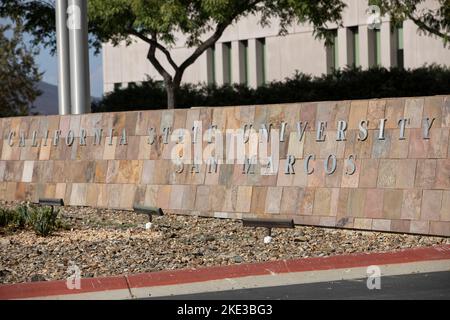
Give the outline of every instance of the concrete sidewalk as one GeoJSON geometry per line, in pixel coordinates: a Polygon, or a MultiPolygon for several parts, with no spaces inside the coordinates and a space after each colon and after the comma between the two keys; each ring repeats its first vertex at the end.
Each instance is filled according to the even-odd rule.
{"type": "Polygon", "coordinates": [[[385,253],[356,254],[317,258],[311,258],[219,267],[170,271],[81,280],[81,288],[72,290],[68,289],[65,281],[60,281],[14,284],[0,286],[0,299],[128,299],[171,296],[244,289],[281,286],[343,280],[368,278],[367,267],[374,265],[380,268],[382,276],[404,275],[416,273],[425,273],[445,271],[450,271],[450,245],[425,248],[417,248],[385,253]]]}

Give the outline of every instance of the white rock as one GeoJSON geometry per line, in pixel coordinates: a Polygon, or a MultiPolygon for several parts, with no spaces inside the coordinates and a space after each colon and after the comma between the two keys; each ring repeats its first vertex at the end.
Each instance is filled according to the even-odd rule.
{"type": "Polygon", "coordinates": [[[149,222],[145,224],[145,229],[147,230],[151,229],[153,224],[150,222],[149,222]]]}
{"type": "Polygon", "coordinates": [[[272,237],[270,236],[266,236],[264,239],[264,243],[267,244],[272,242],[272,237]]]}

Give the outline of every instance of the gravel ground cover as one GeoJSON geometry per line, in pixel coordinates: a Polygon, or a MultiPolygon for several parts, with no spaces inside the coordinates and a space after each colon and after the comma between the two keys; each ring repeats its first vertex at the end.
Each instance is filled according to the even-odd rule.
{"type": "MultiPolygon", "coordinates": [[[[386,233],[345,230],[298,226],[294,229],[274,229],[272,233],[273,241],[267,245],[262,241],[267,231],[259,228],[243,228],[241,221],[168,214],[161,217],[155,217],[152,229],[146,230],[144,226],[148,219],[145,215],[139,215],[129,211],[125,211],[79,207],[63,207],[59,215],[67,227],[57,231],[48,237],[40,237],[30,230],[12,232],[0,228],[0,284],[36,281],[64,280],[69,276],[68,267],[74,264],[80,268],[82,277],[97,277],[187,268],[193,268],[308,257],[326,256],[360,252],[381,252],[421,246],[428,246],[450,244],[450,238],[386,233]]],[[[0,202],[1,207],[10,207],[18,204],[0,202]]]]}

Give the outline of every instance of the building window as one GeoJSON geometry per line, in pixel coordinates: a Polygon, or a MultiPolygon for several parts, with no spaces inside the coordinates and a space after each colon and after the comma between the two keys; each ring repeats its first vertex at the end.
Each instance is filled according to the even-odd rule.
{"type": "Polygon", "coordinates": [[[403,25],[402,25],[396,28],[397,53],[397,66],[400,68],[404,68],[404,49],[403,30],[403,25]]]}
{"type": "Polygon", "coordinates": [[[224,84],[231,84],[232,80],[232,56],[231,51],[232,45],[231,47],[231,42],[226,42],[228,43],[223,43],[223,70],[224,84]]]}
{"type": "Polygon", "coordinates": [[[332,74],[333,70],[337,69],[339,65],[338,46],[338,34],[337,29],[333,29],[335,30],[330,30],[331,32],[331,39],[329,45],[328,44],[326,48],[327,66],[327,72],[332,74]]]}
{"type": "Polygon", "coordinates": [[[266,42],[265,38],[261,38],[256,40],[257,46],[257,60],[258,80],[258,85],[264,85],[266,82],[266,42]]]}
{"type": "Polygon", "coordinates": [[[216,58],[215,60],[216,54],[215,45],[212,45],[207,51],[207,80],[208,84],[216,84],[216,58]]]}
{"type": "Polygon", "coordinates": [[[349,64],[355,67],[359,67],[360,65],[359,41],[359,31],[358,26],[354,27],[351,27],[350,30],[351,38],[350,36],[351,46],[351,50],[352,56],[349,64]]]}
{"type": "Polygon", "coordinates": [[[375,57],[374,61],[376,66],[381,66],[381,34],[380,29],[375,29],[374,32],[374,41],[375,39],[374,46],[374,57],[375,57]]]}
{"type": "Polygon", "coordinates": [[[249,65],[248,60],[248,41],[246,40],[242,40],[244,41],[240,41],[241,46],[242,50],[242,55],[239,57],[242,59],[242,63],[240,64],[240,68],[242,68],[242,83],[245,83],[243,84],[248,85],[248,73],[249,75],[248,68],[249,65]]]}

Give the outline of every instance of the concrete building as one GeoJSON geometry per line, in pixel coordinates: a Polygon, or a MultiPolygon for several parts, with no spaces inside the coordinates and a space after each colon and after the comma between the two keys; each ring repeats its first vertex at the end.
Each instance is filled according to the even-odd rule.
{"type": "MultiPolygon", "coordinates": [[[[433,63],[450,66],[450,49],[443,46],[442,39],[419,34],[415,24],[407,19],[400,28],[392,28],[388,17],[382,17],[382,23],[379,29],[368,28],[368,0],[346,0],[347,7],[343,14],[343,27],[328,26],[335,31],[334,45],[326,48],[323,41],[314,38],[311,27],[307,25],[294,25],[288,29],[288,35],[279,36],[279,24],[274,18],[269,27],[260,27],[257,16],[249,16],[228,27],[214,48],[207,50],[184,74],[183,81],[189,83],[245,83],[253,87],[275,80],[281,80],[294,74],[296,70],[314,75],[318,75],[329,72],[334,68],[355,64],[364,68],[376,65],[387,67],[400,66],[407,68],[414,68],[433,63]]],[[[148,76],[159,81],[163,79],[147,59],[148,44],[138,40],[130,46],[121,45],[114,47],[110,44],[104,44],[103,49],[104,77],[104,93],[113,91],[115,87],[121,87],[144,81],[148,76]]],[[[170,51],[175,61],[180,64],[194,49],[184,47],[185,39],[180,33],[177,43],[170,51]]],[[[437,1],[430,0],[426,3],[427,7],[437,6],[437,1]]],[[[170,70],[169,65],[160,53],[160,61],[170,70]]]]}

